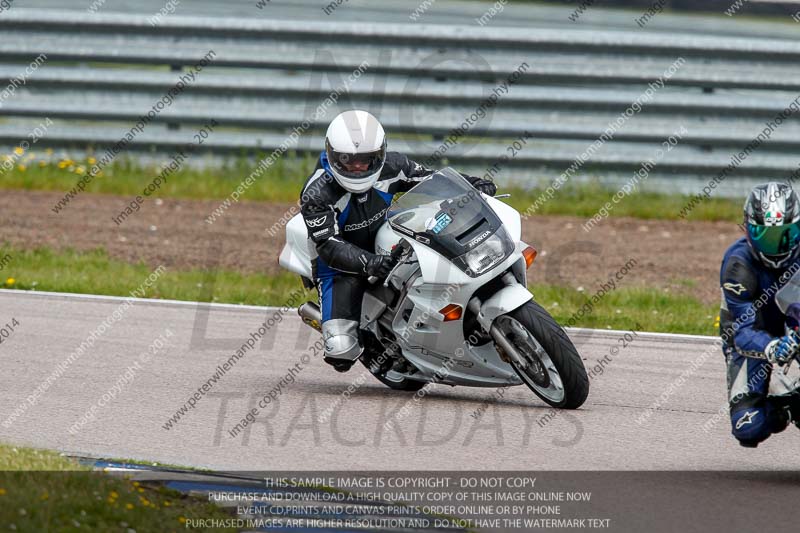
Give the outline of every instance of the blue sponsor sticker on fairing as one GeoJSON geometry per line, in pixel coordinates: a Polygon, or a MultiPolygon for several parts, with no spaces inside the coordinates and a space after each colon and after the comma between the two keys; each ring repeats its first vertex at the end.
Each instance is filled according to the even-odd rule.
{"type": "Polygon", "coordinates": [[[442,231],[452,222],[452,218],[446,213],[442,213],[436,217],[436,223],[431,230],[434,234],[438,234],[442,231]]]}

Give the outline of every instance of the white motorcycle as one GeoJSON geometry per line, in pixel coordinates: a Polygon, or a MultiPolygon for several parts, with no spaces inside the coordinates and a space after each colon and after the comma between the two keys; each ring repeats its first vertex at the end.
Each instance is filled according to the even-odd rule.
{"type": "MultiPolygon", "coordinates": [[[[796,372],[793,376],[791,372],[793,363],[797,362],[800,366],[800,354],[795,354],[794,358],[790,360],[778,371],[773,372],[770,382],[770,395],[777,405],[795,406],[794,410],[800,408],[796,406],[800,401],[800,379],[796,372]]],[[[800,272],[796,272],[790,279],[775,295],[775,300],[780,310],[786,317],[785,331],[787,335],[793,335],[797,341],[800,341],[800,272]]]]}
{"type": "MultiPolygon", "coordinates": [[[[582,360],[562,327],[534,300],[527,288],[526,271],[536,258],[536,250],[521,241],[521,220],[518,211],[497,199],[480,194],[458,172],[445,167],[403,195],[390,206],[386,220],[376,236],[376,253],[392,254],[398,262],[383,284],[373,283],[364,295],[360,328],[365,349],[360,359],[383,384],[398,390],[417,391],[430,382],[481,387],[500,387],[524,384],[549,405],[561,408],[579,408],[588,396],[589,382],[582,360]]],[[[301,215],[295,216],[287,225],[287,243],[280,256],[280,266],[301,276],[306,286],[311,287],[312,269],[307,231],[301,215]]],[[[300,316],[307,325],[321,331],[321,314],[317,303],[309,302],[299,308],[300,316]]]]}

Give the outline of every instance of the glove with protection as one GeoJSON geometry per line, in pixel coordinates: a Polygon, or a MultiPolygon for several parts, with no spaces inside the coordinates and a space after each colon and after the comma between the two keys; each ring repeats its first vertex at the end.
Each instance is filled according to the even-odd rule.
{"type": "Polygon", "coordinates": [[[800,344],[796,334],[793,332],[785,336],[775,339],[768,344],[765,350],[766,358],[772,363],[782,365],[791,361],[797,355],[800,348],[800,344]]]}
{"type": "Polygon", "coordinates": [[[473,187],[482,193],[492,197],[497,193],[497,188],[494,182],[490,180],[480,179],[474,183],[473,187]]]}
{"type": "Polygon", "coordinates": [[[365,254],[361,256],[361,260],[365,274],[370,277],[375,277],[381,279],[385,279],[397,263],[397,261],[389,255],[377,254],[365,254]]]}

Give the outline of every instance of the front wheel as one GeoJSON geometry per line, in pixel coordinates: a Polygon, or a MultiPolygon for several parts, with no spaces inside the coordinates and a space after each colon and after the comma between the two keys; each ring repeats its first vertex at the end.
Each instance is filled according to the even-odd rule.
{"type": "MultiPolygon", "coordinates": [[[[581,406],[587,398],[589,389],[589,380],[583,363],[576,349],[566,333],[544,309],[534,301],[529,301],[518,309],[495,319],[494,325],[504,338],[526,363],[524,368],[512,356],[508,357],[514,370],[528,387],[539,397],[553,407],[575,409],[581,406]]],[[[502,348],[498,343],[498,349],[502,352],[502,348]]]]}

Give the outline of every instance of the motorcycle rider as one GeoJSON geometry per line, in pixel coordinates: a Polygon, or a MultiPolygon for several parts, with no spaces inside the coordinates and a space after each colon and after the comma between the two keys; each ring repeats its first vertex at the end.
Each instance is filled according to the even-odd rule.
{"type": "MultiPolygon", "coordinates": [[[[375,238],[395,193],[407,191],[430,176],[433,171],[397,152],[388,152],[384,129],[372,114],[362,110],[348,110],[335,117],[327,129],[325,147],[314,171],[305,183],[301,197],[301,210],[309,235],[314,277],[320,300],[325,360],[340,372],[348,371],[363,352],[359,331],[362,298],[370,276],[385,279],[395,264],[389,255],[374,253],[375,238]]],[[[464,175],[479,192],[492,196],[497,192],[493,181],[464,175]]]]}
{"type": "Polygon", "coordinates": [[[791,408],[781,407],[768,393],[773,365],[789,362],[800,353],[800,337],[785,327],[786,317],[777,306],[774,295],[800,268],[800,199],[789,185],[772,182],[754,187],[744,204],[744,228],[747,235],[739,239],[727,250],[722,261],[720,279],[722,298],[720,317],[720,332],[723,340],[728,372],[727,378],[732,434],[743,447],[755,447],[770,436],[787,428],[791,419],[800,427],[800,403],[796,400],[791,408]]]}

